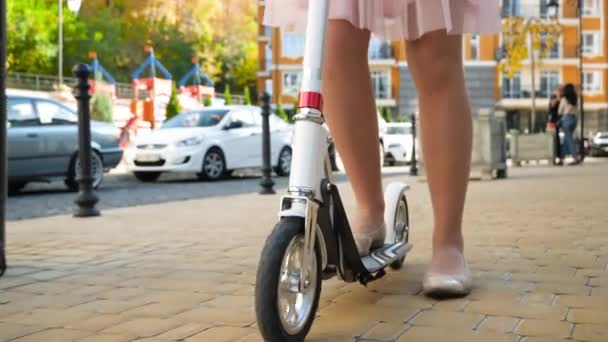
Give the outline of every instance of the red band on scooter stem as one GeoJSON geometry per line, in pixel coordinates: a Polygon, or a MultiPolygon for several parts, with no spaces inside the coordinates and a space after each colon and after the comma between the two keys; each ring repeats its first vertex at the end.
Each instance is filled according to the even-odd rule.
{"type": "Polygon", "coordinates": [[[312,108],[317,110],[322,111],[323,101],[322,94],[315,92],[300,92],[299,95],[298,108],[312,108]]]}

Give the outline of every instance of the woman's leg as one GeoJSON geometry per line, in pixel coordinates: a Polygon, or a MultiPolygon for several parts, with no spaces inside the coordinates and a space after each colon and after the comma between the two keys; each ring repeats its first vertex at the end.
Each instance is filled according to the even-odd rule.
{"type": "Polygon", "coordinates": [[[573,145],[574,147],[573,134],[573,123],[570,117],[566,116],[563,120],[564,138],[564,151],[563,156],[565,157],[568,155],[574,156],[574,152],[573,145]]]}
{"type": "Polygon", "coordinates": [[[459,257],[463,250],[462,218],[469,177],[472,142],[472,119],[465,84],[462,60],[462,37],[458,35],[448,35],[443,30],[430,33],[417,40],[407,42],[407,55],[411,73],[416,84],[421,120],[423,153],[434,212],[433,257],[430,271],[440,273],[462,272],[464,265],[463,258],[459,257]]]}
{"type": "Polygon", "coordinates": [[[383,223],[384,204],[380,168],[379,137],[375,103],[371,83],[367,52],[371,33],[356,28],[347,21],[339,20],[329,20],[323,74],[324,113],[337,149],[343,162],[356,198],[357,214],[353,223],[353,232],[358,233],[367,233],[378,229],[383,223]]]}

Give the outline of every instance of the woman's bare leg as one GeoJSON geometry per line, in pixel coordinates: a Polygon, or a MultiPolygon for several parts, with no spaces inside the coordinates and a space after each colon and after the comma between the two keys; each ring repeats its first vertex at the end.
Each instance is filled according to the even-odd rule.
{"type": "Polygon", "coordinates": [[[448,35],[443,30],[426,34],[418,40],[407,42],[408,63],[417,89],[421,116],[422,140],[424,159],[431,195],[434,215],[433,260],[431,264],[431,271],[440,272],[461,272],[464,260],[453,255],[463,253],[462,218],[469,176],[472,141],[472,119],[465,84],[462,60],[462,37],[458,35],[448,35]]]}
{"type": "Polygon", "coordinates": [[[337,149],[343,162],[356,198],[357,212],[352,229],[356,233],[366,233],[378,229],[383,223],[384,204],[381,180],[378,126],[375,103],[372,88],[367,54],[370,37],[369,31],[361,30],[342,20],[329,20],[325,54],[323,91],[324,97],[324,113],[337,149]]]}

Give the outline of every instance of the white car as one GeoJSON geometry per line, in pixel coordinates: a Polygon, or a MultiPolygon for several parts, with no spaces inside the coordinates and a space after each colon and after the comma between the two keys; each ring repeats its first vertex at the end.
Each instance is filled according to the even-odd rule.
{"type": "MultiPolygon", "coordinates": [[[[201,180],[217,180],[238,169],[260,168],[262,164],[262,119],[259,107],[249,106],[227,106],[223,107],[211,107],[196,111],[183,113],[169,120],[159,129],[138,137],[125,151],[125,158],[128,170],[134,173],[135,177],[144,182],[154,182],[164,172],[196,173],[201,180]]],[[[271,145],[271,163],[276,173],[281,176],[289,174],[292,154],[291,143],[293,130],[292,125],[285,122],[272,113],[270,117],[271,145]]]]}
{"type": "MultiPolygon", "coordinates": [[[[384,137],[386,130],[387,122],[382,117],[379,112],[377,112],[379,129],[379,142],[380,164],[381,166],[384,165],[385,147],[384,137]]],[[[330,160],[333,171],[345,171],[345,167],[330,137],[329,154],[330,160]]],[[[329,128],[325,124],[325,128],[329,131],[329,128]]]]}
{"type": "Polygon", "coordinates": [[[398,163],[412,163],[413,136],[411,123],[386,123],[386,130],[384,136],[384,144],[386,153],[385,155],[385,159],[388,164],[392,166],[398,163]]]}

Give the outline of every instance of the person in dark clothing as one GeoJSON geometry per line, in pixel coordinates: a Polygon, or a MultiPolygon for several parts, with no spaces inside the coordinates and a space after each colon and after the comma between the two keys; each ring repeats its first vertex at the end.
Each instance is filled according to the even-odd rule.
{"type": "Polygon", "coordinates": [[[554,94],[552,94],[550,100],[548,114],[549,112],[548,121],[548,128],[552,129],[554,133],[554,150],[555,152],[553,161],[554,165],[563,165],[561,157],[561,146],[559,132],[559,116],[558,112],[560,101],[562,97],[563,89],[563,85],[558,85],[555,90],[554,94]]]}

